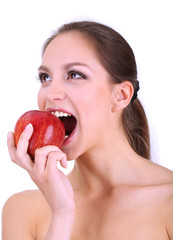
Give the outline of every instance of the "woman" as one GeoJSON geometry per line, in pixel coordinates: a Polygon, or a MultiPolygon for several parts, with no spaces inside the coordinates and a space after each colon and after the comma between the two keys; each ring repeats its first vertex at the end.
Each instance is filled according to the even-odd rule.
{"type": "Polygon", "coordinates": [[[137,96],[139,88],[136,65],[134,55],[128,43],[114,30],[101,24],[93,22],[74,22],[61,27],[44,45],[42,63],[39,69],[39,77],[41,85],[38,95],[38,105],[40,110],[53,112],[58,115],[59,111],[73,115],[68,118],[68,136],[60,150],[55,146],[48,146],[36,150],[34,164],[26,152],[29,140],[33,131],[32,124],[28,125],[21,136],[17,149],[14,145],[14,133],[8,133],[8,147],[12,161],[27,170],[39,189],[35,191],[27,191],[16,194],[7,201],[3,210],[3,240],[18,239],[72,239],[88,239],[93,240],[97,239],[122,240],[130,239],[137,240],[164,240],[173,239],[173,175],[171,171],[149,161],[150,157],[150,149],[148,125],[144,110],[137,96]],[[66,177],[57,167],[58,160],[63,167],[67,167],[67,161],[75,159],[74,169],[66,177]]]}

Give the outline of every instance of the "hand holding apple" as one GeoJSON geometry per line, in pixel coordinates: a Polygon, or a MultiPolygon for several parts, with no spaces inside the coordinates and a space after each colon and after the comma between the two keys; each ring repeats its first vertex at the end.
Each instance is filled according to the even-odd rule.
{"type": "Polygon", "coordinates": [[[67,167],[67,157],[65,153],[61,151],[60,146],[64,143],[65,135],[65,128],[63,122],[56,116],[49,112],[35,111],[30,111],[23,114],[18,120],[16,124],[14,134],[11,131],[8,135],[8,147],[11,159],[15,163],[24,169],[28,172],[31,178],[38,187],[44,196],[50,208],[53,215],[57,216],[57,211],[60,216],[66,216],[69,214],[73,217],[75,207],[74,200],[74,196],[73,189],[68,178],[57,166],[57,161],[59,161],[62,167],[67,167]],[[38,152],[34,155],[35,149],[40,148],[38,152]],[[34,162],[34,164],[30,159],[29,154],[34,162]],[[19,142],[19,139],[21,134],[23,135],[19,142]],[[29,126],[28,123],[31,123],[33,127],[29,126]],[[15,144],[19,147],[16,150],[15,144]],[[27,153],[26,155],[26,149],[28,147],[27,153]],[[46,145],[50,146],[42,147],[46,145]],[[26,125],[28,127],[26,130],[26,125]],[[29,146],[28,144],[29,139],[29,146]]]}
{"type": "Polygon", "coordinates": [[[29,155],[30,155],[32,160],[34,160],[35,150],[44,146],[51,145],[55,145],[60,148],[61,148],[62,145],[64,141],[65,135],[65,128],[61,120],[51,113],[50,112],[33,110],[25,113],[20,117],[16,123],[14,132],[15,136],[15,143],[17,147],[17,145],[21,134],[29,123],[31,123],[34,129],[34,131],[29,141],[28,151],[27,151],[29,155]]]}

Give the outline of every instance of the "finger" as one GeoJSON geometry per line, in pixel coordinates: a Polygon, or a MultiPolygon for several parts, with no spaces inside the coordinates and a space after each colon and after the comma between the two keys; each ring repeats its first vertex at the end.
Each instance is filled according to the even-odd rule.
{"type": "Polygon", "coordinates": [[[15,158],[14,158],[16,150],[14,138],[14,133],[13,132],[9,132],[7,136],[7,145],[11,160],[14,161],[15,161],[15,158]]]}
{"type": "Polygon", "coordinates": [[[49,154],[49,157],[47,159],[46,170],[45,168],[46,172],[49,171],[51,172],[56,169],[57,170],[58,169],[57,166],[57,160],[54,153],[52,152],[53,153],[49,154]]]}
{"type": "Polygon", "coordinates": [[[38,174],[42,174],[45,170],[46,168],[48,155],[53,152],[59,152],[60,156],[59,155],[59,159],[56,158],[58,158],[56,155],[55,160],[56,164],[57,164],[56,160],[62,159],[61,155],[65,155],[64,154],[57,146],[51,145],[49,145],[38,149],[36,149],[35,154],[35,170],[38,174]]]}
{"type": "MultiPolygon", "coordinates": [[[[62,167],[67,168],[67,159],[66,154],[61,151],[56,151],[54,152],[50,152],[48,156],[48,160],[50,159],[54,159],[56,162],[59,161],[62,167]]],[[[48,161],[47,165],[50,164],[50,161],[48,161]]]]}
{"type": "Polygon", "coordinates": [[[17,147],[17,151],[21,153],[25,153],[24,154],[26,153],[28,148],[29,140],[31,138],[33,131],[33,127],[31,123],[29,123],[26,127],[25,129],[20,136],[17,147]]]}
{"type": "MultiPolygon", "coordinates": [[[[21,150],[17,148],[16,147],[15,142],[14,133],[10,132],[8,134],[7,140],[7,144],[11,160],[18,165],[28,171],[32,171],[33,163],[30,158],[28,154],[27,155],[26,150],[23,149],[27,149],[28,143],[26,147],[25,148],[24,144],[22,149],[22,143],[19,144],[19,148],[21,144],[21,150]]],[[[21,142],[21,139],[20,140],[21,142]]]]}
{"type": "Polygon", "coordinates": [[[33,131],[33,127],[31,123],[29,123],[24,130],[20,136],[17,147],[16,155],[18,159],[18,160],[17,164],[28,171],[30,174],[33,170],[33,168],[34,164],[27,152],[28,147],[30,138],[31,138],[33,131]]]}
{"type": "Polygon", "coordinates": [[[46,164],[48,152],[47,153],[47,148],[46,150],[43,146],[43,148],[36,149],[35,154],[35,156],[34,160],[35,164],[34,169],[36,173],[40,175],[41,174],[45,171],[46,164]]]}

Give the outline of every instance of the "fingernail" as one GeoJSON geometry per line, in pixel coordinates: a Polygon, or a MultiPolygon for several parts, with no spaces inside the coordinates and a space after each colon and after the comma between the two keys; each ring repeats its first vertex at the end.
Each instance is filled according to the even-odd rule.
{"type": "Polygon", "coordinates": [[[31,129],[32,128],[32,124],[30,122],[26,127],[25,129],[26,131],[31,129]]]}
{"type": "Polygon", "coordinates": [[[12,132],[10,132],[12,131],[8,132],[7,137],[7,141],[9,139],[12,132]]]}

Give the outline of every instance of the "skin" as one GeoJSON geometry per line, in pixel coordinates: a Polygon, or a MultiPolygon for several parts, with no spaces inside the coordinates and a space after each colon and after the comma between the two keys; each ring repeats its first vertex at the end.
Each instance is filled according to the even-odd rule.
{"type": "Polygon", "coordinates": [[[164,240],[173,239],[173,176],[172,171],[155,164],[137,155],[130,146],[125,136],[121,121],[122,111],[129,104],[133,94],[133,88],[130,82],[126,81],[120,84],[111,84],[109,75],[100,62],[91,43],[80,34],[75,32],[69,32],[58,36],[50,43],[43,57],[39,72],[46,74],[46,81],[42,82],[38,97],[38,104],[40,111],[49,108],[61,108],[73,114],[77,120],[77,129],[70,143],[63,146],[61,150],[54,146],[49,146],[36,150],[35,165],[26,153],[28,141],[32,134],[32,125],[28,126],[22,134],[17,149],[14,145],[14,136],[12,132],[8,136],[8,147],[12,161],[27,170],[39,189],[35,191],[27,191],[13,195],[6,203],[3,210],[3,240],[20,239],[35,239],[39,240],[48,239],[70,239],[93,240],[97,239],[124,240],[128,239],[139,240],[164,240]],[[74,168],[67,177],[57,168],[57,160],[63,167],[67,167],[67,160],[76,159],[74,168]],[[81,72],[86,75],[86,79],[74,74],[68,74],[71,70],[81,72]]]}

